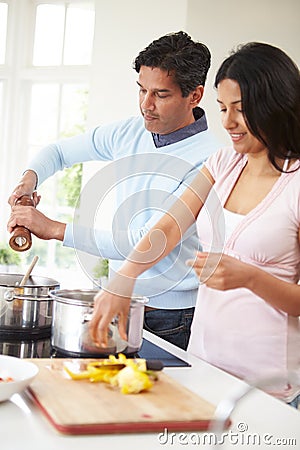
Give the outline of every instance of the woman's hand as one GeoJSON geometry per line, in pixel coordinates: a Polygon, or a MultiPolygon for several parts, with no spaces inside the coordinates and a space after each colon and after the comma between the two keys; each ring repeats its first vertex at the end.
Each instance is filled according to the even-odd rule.
{"type": "Polygon", "coordinates": [[[197,252],[194,260],[188,260],[186,264],[193,267],[201,283],[205,284],[211,288],[224,291],[226,290],[247,287],[247,283],[250,277],[250,271],[254,267],[241,261],[234,257],[220,253],[197,252]]]}
{"type": "Polygon", "coordinates": [[[89,331],[92,339],[96,345],[103,347],[107,347],[108,326],[114,317],[118,317],[118,327],[121,339],[127,340],[127,334],[126,334],[128,315],[130,307],[131,298],[135,280],[124,275],[119,272],[110,282],[105,290],[101,291],[95,296],[93,313],[92,318],[89,324],[89,331]]]}
{"type": "Polygon", "coordinates": [[[97,346],[102,347],[107,347],[108,327],[114,317],[118,317],[118,327],[120,336],[123,340],[127,340],[127,336],[126,332],[128,315],[130,306],[130,298],[117,296],[106,291],[103,291],[96,295],[94,302],[94,309],[92,318],[89,324],[89,331],[92,339],[97,346]]]}

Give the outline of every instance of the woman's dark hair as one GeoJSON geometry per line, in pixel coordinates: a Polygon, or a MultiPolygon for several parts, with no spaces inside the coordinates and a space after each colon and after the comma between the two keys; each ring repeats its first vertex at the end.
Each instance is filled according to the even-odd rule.
{"type": "Polygon", "coordinates": [[[142,51],[139,54],[134,61],[133,68],[139,73],[141,66],[153,67],[158,68],[174,75],[175,80],[180,87],[183,97],[187,97],[196,87],[200,85],[204,86],[205,84],[207,73],[210,67],[211,57],[210,52],[204,44],[198,42],[194,42],[187,33],[180,31],[180,32],[168,34],[154,41],[142,51]]]}
{"type": "Polygon", "coordinates": [[[215,88],[223,79],[232,79],[238,82],[241,91],[242,109],[247,126],[252,134],[268,148],[270,161],[277,169],[281,170],[276,163],[276,158],[285,159],[300,159],[300,74],[297,66],[288,55],[278,48],[265,43],[251,42],[241,46],[224,61],[218,70],[215,80],[215,88]]]}

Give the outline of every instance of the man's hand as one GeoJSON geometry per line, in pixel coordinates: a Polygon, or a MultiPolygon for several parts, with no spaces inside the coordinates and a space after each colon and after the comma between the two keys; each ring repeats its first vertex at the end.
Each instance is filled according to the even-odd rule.
{"type": "Polygon", "coordinates": [[[47,217],[33,206],[27,206],[17,205],[12,207],[11,215],[10,216],[7,227],[8,232],[11,233],[15,226],[23,226],[27,228],[36,236],[41,239],[47,240],[52,239],[63,241],[66,225],[65,223],[54,221],[47,217]]]}
{"type": "Polygon", "coordinates": [[[27,170],[24,174],[20,181],[13,191],[8,200],[8,203],[12,206],[14,206],[17,200],[21,197],[25,195],[32,196],[32,197],[36,207],[40,201],[40,198],[35,191],[36,186],[37,182],[37,177],[35,172],[31,170],[27,170]]]}

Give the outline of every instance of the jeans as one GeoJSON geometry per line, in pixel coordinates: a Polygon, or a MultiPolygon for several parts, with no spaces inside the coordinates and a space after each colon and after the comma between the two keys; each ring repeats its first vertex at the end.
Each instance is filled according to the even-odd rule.
{"type": "Polygon", "coordinates": [[[152,309],[144,312],[144,329],[173,344],[185,350],[188,345],[190,334],[190,330],[195,308],[189,308],[180,310],[168,309],[152,309]]]}

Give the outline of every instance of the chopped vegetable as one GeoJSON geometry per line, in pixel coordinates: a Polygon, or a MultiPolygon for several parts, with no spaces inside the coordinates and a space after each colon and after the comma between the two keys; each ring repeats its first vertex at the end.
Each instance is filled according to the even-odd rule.
{"type": "Polygon", "coordinates": [[[88,368],[87,370],[76,373],[71,371],[67,366],[63,366],[65,370],[72,379],[77,380],[87,379],[91,377],[93,372],[97,373],[97,369],[88,368]]]}
{"type": "Polygon", "coordinates": [[[127,359],[124,354],[119,354],[118,357],[110,354],[108,358],[101,361],[95,361],[88,363],[85,370],[76,373],[76,372],[71,371],[65,364],[64,369],[73,380],[80,380],[87,379],[93,382],[104,382],[110,384],[111,386],[118,387],[123,394],[136,394],[142,391],[149,390],[153,385],[153,380],[157,379],[157,375],[155,375],[150,371],[146,370],[146,362],[142,359],[127,359]]]}
{"type": "Polygon", "coordinates": [[[142,391],[150,389],[153,385],[153,384],[149,377],[146,373],[141,371],[137,366],[129,365],[123,369],[119,371],[111,381],[111,384],[120,388],[122,394],[136,394],[142,391]]]}

